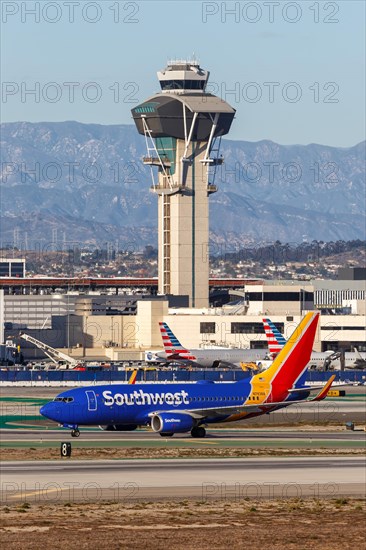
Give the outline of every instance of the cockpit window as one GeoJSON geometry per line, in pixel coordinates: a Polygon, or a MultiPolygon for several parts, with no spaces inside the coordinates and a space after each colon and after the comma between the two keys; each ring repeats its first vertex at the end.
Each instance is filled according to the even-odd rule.
{"type": "Polygon", "coordinates": [[[69,403],[74,401],[74,398],[72,397],[57,397],[53,400],[56,402],[62,402],[69,403]]]}

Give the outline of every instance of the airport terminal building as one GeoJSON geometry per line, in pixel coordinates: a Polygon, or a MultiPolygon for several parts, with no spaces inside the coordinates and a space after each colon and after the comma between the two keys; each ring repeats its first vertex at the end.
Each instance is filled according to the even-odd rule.
{"type": "MultiPolygon", "coordinates": [[[[12,337],[16,339],[22,331],[56,348],[67,348],[69,355],[116,361],[133,360],[143,360],[146,350],[162,350],[162,343],[159,327],[160,320],[166,322],[186,348],[214,346],[261,349],[268,347],[262,323],[264,317],[270,318],[287,339],[307,310],[319,309],[322,313],[315,342],[315,351],[340,350],[351,351],[355,346],[360,351],[366,351],[366,292],[365,281],[338,280],[334,281],[282,281],[265,281],[243,286],[242,290],[232,291],[232,301],[221,307],[200,308],[174,307],[177,301],[164,296],[137,295],[62,293],[38,295],[8,294],[1,297],[6,338],[12,337]]],[[[22,342],[22,352],[28,360],[43,355],[27,342],[22,342]]]]}

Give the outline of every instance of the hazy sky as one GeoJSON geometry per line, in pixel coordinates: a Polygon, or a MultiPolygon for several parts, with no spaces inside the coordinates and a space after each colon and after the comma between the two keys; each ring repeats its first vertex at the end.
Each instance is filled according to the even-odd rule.
{"type": "Polygon", "coordinates": [[[177,1],[56,1],[22,2],[1,0],[2,17],[1,60],[2,94],[1,101],[2,121],[54,121],[73,120],[105,124],[132,123],[130,109],[158,90],[156,71],[164,67],[167,59],[192,57],[193,52],[204,68],[210,70],[212,91],[223,97],[238,110],[229,138],[253,141],[268,139],[284,144],[317,143],[348,147],[365,139],[365,4],[363,0],[328,2],[303,1],[223,2],[177,1]]]}

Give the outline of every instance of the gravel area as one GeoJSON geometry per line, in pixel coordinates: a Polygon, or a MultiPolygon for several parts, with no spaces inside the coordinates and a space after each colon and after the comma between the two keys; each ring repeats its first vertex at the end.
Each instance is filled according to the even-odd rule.
{"type": "Polygon", "coordinates": [[[314,549],[319,550],[343,550],[364,548],[366,532],[365,512],[366,508],[365,501],[341,498],[332,500],[299,499],[258,501],[246,499],[209,502],[193,501],[148,502],[133,504],[112,503],[82,504],[67,503],[52,505],[31,505],[27,503],[1,507],[0,545],[8,550],[37,550],[44,548],[68,550],[76,549],[136,550],[140,549],[159,550],[166,548],[173,550],[183,549],[208,550],[237,550],[249,547],[253,550],[284,550],[314,549]]]}

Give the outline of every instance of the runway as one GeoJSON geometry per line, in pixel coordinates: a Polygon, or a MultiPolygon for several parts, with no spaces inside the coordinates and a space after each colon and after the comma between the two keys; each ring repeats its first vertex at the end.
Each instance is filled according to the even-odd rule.
{"type": "Polygon", "coordinates": [[[107,499],[130,501],[142,499],[183,498],[196,498],[202,500],[259,498],[322,497],[337,498],[343,495],[365,497],[366,467],[366,457],[334,457],[221,459],[131,460],[117,461],[113,460],[79,461],[71,460],[6,462],[1,465],[1,503],[20,502],[74,502],[82,500],[95,501],[107,499]]]}
{"type": "Polygon", "coordinates": [[[311,430],[281,429],[213,429],[208,428],[206,437],[202,439],[192,438],[189,433],[185,434],[177,434],[172,438],[162,438],[159,434],[145,430],[139,430],[128,432],[116,432],[90,428],[82,430],[80,438],[72,438],[69,430],[26,430],[22,429],[12,430],[0,430],[0,446],[5,447],[34,445],[60,444],[61,441],[69,441],[75,446],[126,446],[130,445],[137,446],[163,446],[167,443],[172,444],[210,444],[220,446],[235,446],[239,445],[248,446],[267,444],[269,446],[277,445],[283,441],[290,446],[300,443],[316,442],[317,446],[323,442],[333,443],[337,446],[345,445],[350,446],[366,447],[366,433],[363,429],[336,431],[322,429],[321,431],[311,430]]]}

